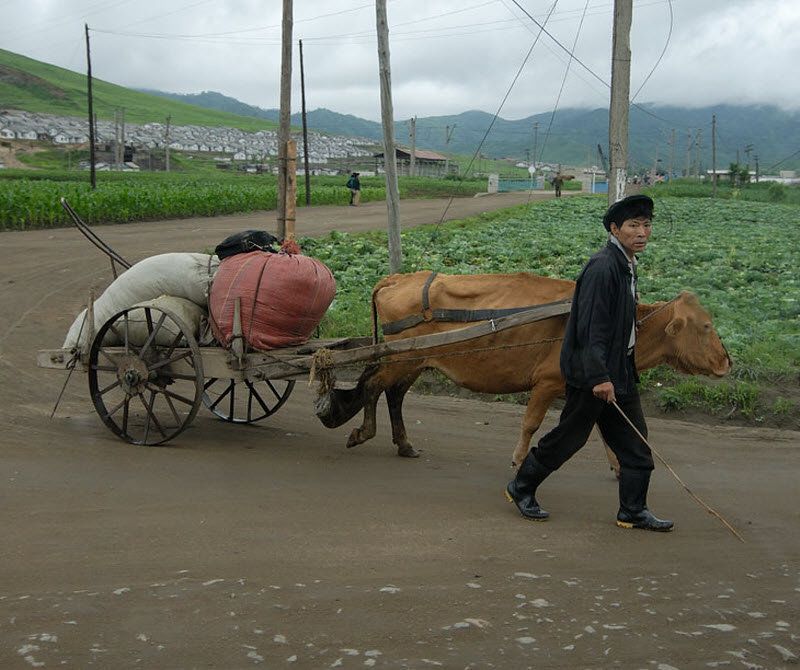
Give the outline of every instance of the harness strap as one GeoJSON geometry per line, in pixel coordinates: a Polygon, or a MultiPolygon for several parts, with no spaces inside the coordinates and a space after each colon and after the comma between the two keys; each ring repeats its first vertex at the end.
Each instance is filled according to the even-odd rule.
{"type": "Polygon", "coordinates": [[[405,318],[382,325],[383,335],[390,335],[398,333],[427,321],[446,322],[456,322],[465,323],[491,320],[538,308],[544,308],[564,303],[569,305],[571,298],[548,303],[510,308],[462,310],[456,309],[438,309],[430,310],[430,318],[426,318],[423,314],[415,314],[405,318]]]}
{"type": "Polygon", "coordinates": [[[423,313],[430,309],[429,292],[430,286],[439,272],[433,271],[427,279],[423,286],[422,293],[422,307],[423,313]]]}

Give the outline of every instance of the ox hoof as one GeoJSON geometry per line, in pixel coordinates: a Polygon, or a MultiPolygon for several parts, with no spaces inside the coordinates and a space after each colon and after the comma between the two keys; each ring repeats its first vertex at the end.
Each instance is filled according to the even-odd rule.
{"type": "Polygon", "coordinates": [[[417,458],[421,456],[421,451],[416,449],[410,445],[404,446],[399,446],[397,452],[398,456],[402,457],[411,458],[417,458]]]}
{"type": "Polygon", "coordinates": [[[349,449],[361,444],[365,441],[360,438],[360,434],[356,428],[350,435],[345,446],[349,449]]]}

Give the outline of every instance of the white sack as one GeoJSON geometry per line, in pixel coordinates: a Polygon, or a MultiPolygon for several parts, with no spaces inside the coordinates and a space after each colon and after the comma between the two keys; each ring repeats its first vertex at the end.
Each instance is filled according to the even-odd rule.
{"type": "MultiPolygon", "coordinates": [[[[142,346],[149,337],[149,332],[146,317],[145,310],[137,308],[150,307],[159,308],[170,312],[178,318],[193,336],[197,339],[203,319],[206,317],[206,311],[195,303],[183,298],[165,295],[155,299],[139,304],[128,313],[128,341],[135,346],[142,346]]],[[[171,318],[167,316],[156,334],[155,343],[162,346],[171,346],[181,330],[171,318]]],[[[110,337],[106,337],[103,342],[108,345],[121,344],[113,333],[109,332],[110,337]]],[[[159,312],[151,312],[153,327],[157,325],[161,315],[159,312]]],[[[187,346],[186,338],[182,338],[176,346],[187,346]]],[[[122,333],[122,323],[118,329],[122,333]]]]}
{"type": "MultiPolygon", "coordinates": [[[[95,323],[96,331],[115,314],[140,303],[155,299],[163,295],[172,296],[186,299],[206,310],[210,283],[219,265],[218,257],[199,253],[168,253],[147,258],[134,265],[115,280],[94,303],[95,323]]],[[[63,345],[64,349],[82,348],[86,341],[89,329],[84,325],[86,310],[82,310],[70,328],[63,345]]]]}

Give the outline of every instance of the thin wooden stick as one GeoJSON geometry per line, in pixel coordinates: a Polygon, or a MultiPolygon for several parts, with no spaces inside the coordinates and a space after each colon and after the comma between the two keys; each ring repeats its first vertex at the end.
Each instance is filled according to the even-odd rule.
{"type": "Polygon", "coordinates": [[[616,401],[611,401],[613,405],[642,441],[650,448],[652,452],[690,496],[709,513],[718,518],[725,527],[739,540],[744,543],[744,539],[728,521],[708,505],[689,489],[689,488],[660,454],[649,443],[620,407],[616,401]]]}

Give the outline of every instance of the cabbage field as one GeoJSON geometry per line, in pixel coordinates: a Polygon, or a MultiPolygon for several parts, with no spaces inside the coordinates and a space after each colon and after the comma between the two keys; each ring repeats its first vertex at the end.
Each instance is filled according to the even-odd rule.
{"type": "MultiPolygon", "coordinates": [[[[742,201],[657,197],[653,237],[640,262],[640,291],[644,302],[670,299],[683,289],[693,291],[713,315],[717,329],[735,361],[733,379],[711,391],[686,378],[681,381],[691,393],[711,403],[739,405],[737,411],[758,418],[757,391],[748,383],[797,385],[800,363],[800,210],[796,206],[742,201]]],[[[528,271],[549,276],[574,279],[588,256],[605,243],[606,234],[600,222],[605,208],[605,198],[588,197],[550,200],[461,222],[413,229],[402,234],[405,271],[428,269],[451,273],[487,273],[528,271]]],[[[304,250],[330,266],[337,280],[338,294],[323,324],[325,335],[363,335],[371,332],[369,316],[370,291],[375,282],[388,273],[388,253],[385,233],[350,235],[335,232],[325,239],[303,239],[304,250]]],[[[664,391],[662,405],[680,407],[685,399],[674,393],[674,376],[662,371],[651,378],[664,391]]],[[[797,407],[794,401],[779,395],[769,400],[771,408],[789,416],[797,407]]]]}

